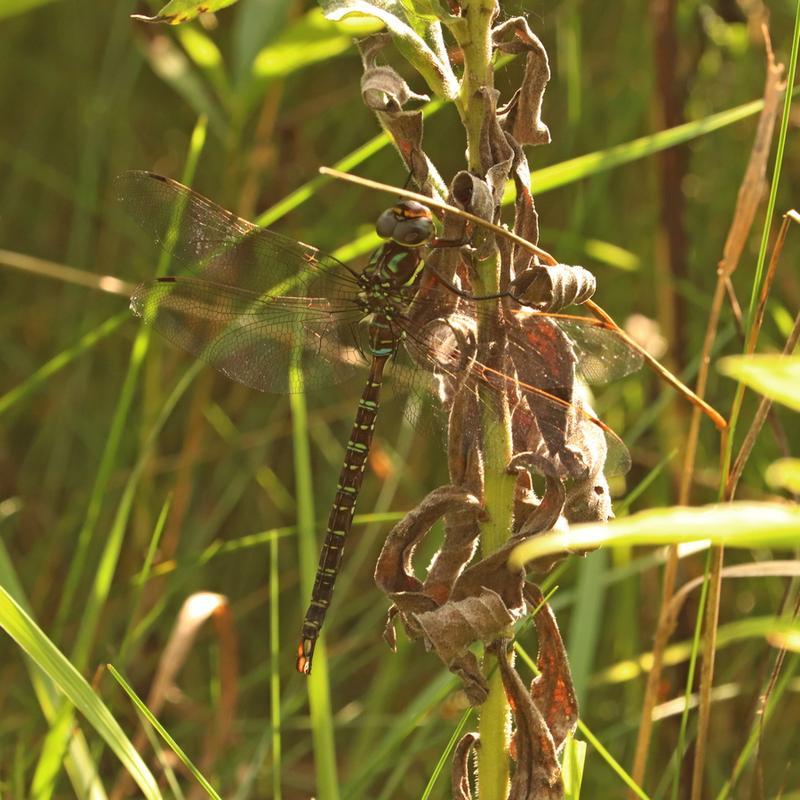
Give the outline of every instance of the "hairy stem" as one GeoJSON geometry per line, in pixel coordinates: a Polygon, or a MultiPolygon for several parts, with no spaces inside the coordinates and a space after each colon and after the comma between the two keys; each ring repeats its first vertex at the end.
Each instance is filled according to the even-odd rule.
{"type": "Polygon", "coordinates": [[[472,0],[462,3],[463,19],[464,24],[452,29],[463,51],[464,59],[464,69],[457,106],[466,130],[468,167],[472,171],[481,172],[480,139],[484,110],[481,89],[493,87],[491,32],[491,23],[495,9],[495,0],[472,0]]]}

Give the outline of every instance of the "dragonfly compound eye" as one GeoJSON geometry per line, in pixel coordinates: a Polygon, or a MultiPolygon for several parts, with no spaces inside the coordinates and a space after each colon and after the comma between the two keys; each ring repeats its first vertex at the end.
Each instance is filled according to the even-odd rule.
{"type": "Polygon", "coordinates": [[[434,225],[430,218],[421,217],[413,219],[405,219],[397,223],[390,237],[399,244],[409,246],[420,245],[427,241],[434,234],[434,225]]]}
{"type": "Polygon", "coordinates": [[[386,239],[391,239],[404,246],[414,246],[423,244],[434,234],[435,229],[430,210],[419,203],[409,200],[399,202],[399,203],[381,214],[376,223],[376,230],[379,236],[386,239]]]}
{"type": "Polygon", "coordinates": [[[386,210],[381,214],[376,223],[376,231],[380,237],[385,239],[392,238],[395,229],[400,219],[395,208],[391,208],[386,210]]]}

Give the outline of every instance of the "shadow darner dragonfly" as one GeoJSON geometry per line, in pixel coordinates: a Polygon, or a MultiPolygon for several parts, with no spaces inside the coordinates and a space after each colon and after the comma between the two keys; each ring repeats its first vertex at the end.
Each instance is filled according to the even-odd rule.
{"type": "Polygon", "coordinates": [[[450,393],[480,384],[504,393],[513,407],[515,429],[530,440],[535,430],[539,445],[573,475],[586,469],[586,459],[569,432],[579,429],[604,442],[606,470],[624,472],[630,464],[625,444],[573,396],[572,385],[579,363],[584,376],[596,383],[624,375],[639,367],[640,357],[603,322],[560,314],[543,314],[520,308],[514,312],[504,369],[484,365],[480,348],[469,350],[469,326],[480,304],[458,297],[456,304],[472,304],[468,314],[453,307],[455,296],[444,285],[420,291],[426,246],[435,243],[431,211],[415,201],[401,201],[381,215],[375,228],[385,241],[360,274],[318,249],[251,224],[177,182],[149,172],[128,172],[118,178],[118,194],[139,223],[169,254],[182,271],[138,286],[131,300],[131,310],[165,337],[237,381],[258,390],[278,393],[314,389],[346,379],[369,362],[367,380],[360,400],[330,513],[310,605],[303,623],[296,664],[299,672],[310,674],[314,650],[331,598],[362,480],[374,429],[386,363],[405,359],[412,383],[447,383],[450,393]]]}

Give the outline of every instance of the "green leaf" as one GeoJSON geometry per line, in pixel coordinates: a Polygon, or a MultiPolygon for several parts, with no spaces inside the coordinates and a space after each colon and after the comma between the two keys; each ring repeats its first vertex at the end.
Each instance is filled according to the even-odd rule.
{"type": "Polygon", "coordinates": [[[293,0],[240,0],[235,12],[235,19],[232,31],[233,38],[230,56],[233,70],[233,80],[239,86],[249,78],[255,58],[259,51],[269,43],[274,41],[287,28],[290,8],[293,0]]]}
{"type": "Polygon", "coordinates": [[[83,677],[12,597],[4,587],[0,586],[0,625],[32,660],[53,682],[82,714],[117,756],[132,778],[138,785],[144,797],[161,800],[162,796],[152,774],[111,713],[83,677]]]}
{"type": "Polygon", "coordinates": [[[586,742],[577,740],[570,734],[565,743],[562,761],[562,774],[564,786],[564,800],[579,800],[586,755],[587,746],[586,742]]]}
{"type": "Polygon", "coordinates": [[[132,19],[150,23],[167,23],[173,25],[178,25],[193,20],[202,13],[215,12],[233,4],[237,0],[202,0],[198,2],[191,0],[171,0],[154,16],[149,16],[137,14],[130,15],[132,19]]]}
{"type": "Polygon", "coordinates": [[[384,24],[391,35],[401,53],[424,78],[432,90],[441,97],[452,100],[456,98],[459,90],[458,81],[449,63],[442,61],[411,23],[417,21],[415,18],[409,19],[403,5],[397,0],[320,0],[325,15],[329,20],[338,21],[349,15],[374,17],[384,24]]]}
{"type": "Polygon", "coordinates": [[[544,534],[520,545],[513,550],[508,563],[511,568],[518,569],[528,562],[552,554],[590,549],[602,546],[623,546],[662,545],[701,541],[708,541],[712,544],[743,548],[764,547],[788,548],[800,545],[800,505],[764,502],[735,502],[697,507],[672,507],[646,511],[607,523],[575,525],[569,531],[544,534]]]}
{"type": "Polygon", "coordinates": [[[228,135],[228,122],[219,105],[208,90],[208,86],[195,63],[168,37],[157,37],[146,45],[145,55],[153,71],[178,94],[200,115],[206,116],[212,129],[222,138],[228,135]]]}
{"type": "Polygon", "coordinates": [[[738,381],[768,398],[783,404],[796,411],[800,411],[800,356],[778,355],[754,355],[750,356],[730,356],[720,360],[718,368],[721,373],[738,381]]]}
{"type": "Polygon", "coordinates": [[[429,21],[441,21],[451,19],[453,16],[446,5],[436,0],[399,0],[407,13],[429,21]]]}
{"type": "Polygon", "coordinates": [[[765,478],[768,484],[772,487],[778,489],[782,489],[796,494],[800,494],[800,459],[792,458],[784,458],[776,461],[768,467],[765,478]]]}
{"type": "Polygon", "coordinates": [[[272,43],[260,50],[253,63],[253,75],[260,79],[282,77],[314,63],[326,60],[349,51],[355,52],[353,44],[353,36],[361,36],[376,32],[382,27],[379,23],[372,19],[364,18],[337,23],[325,18],[321,10],[313,9],[292,25],[272,43]]]}

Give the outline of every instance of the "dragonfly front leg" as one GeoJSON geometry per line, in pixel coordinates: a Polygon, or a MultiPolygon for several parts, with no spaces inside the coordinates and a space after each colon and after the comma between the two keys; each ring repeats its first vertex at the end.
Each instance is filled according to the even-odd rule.
{"type": "Polygon", "coordinates": [[[350,531],[374,430],[384,369],[388,356],[373,356],[369,377],[361,398],[340,474],[335,498],[331,509],[310,603],[303,622],[300,642],[298,647],[296,666],[299,673],[310,674],[315,646],[331,600],[336,579],[341,563],[345,542],[350,531]]]}

